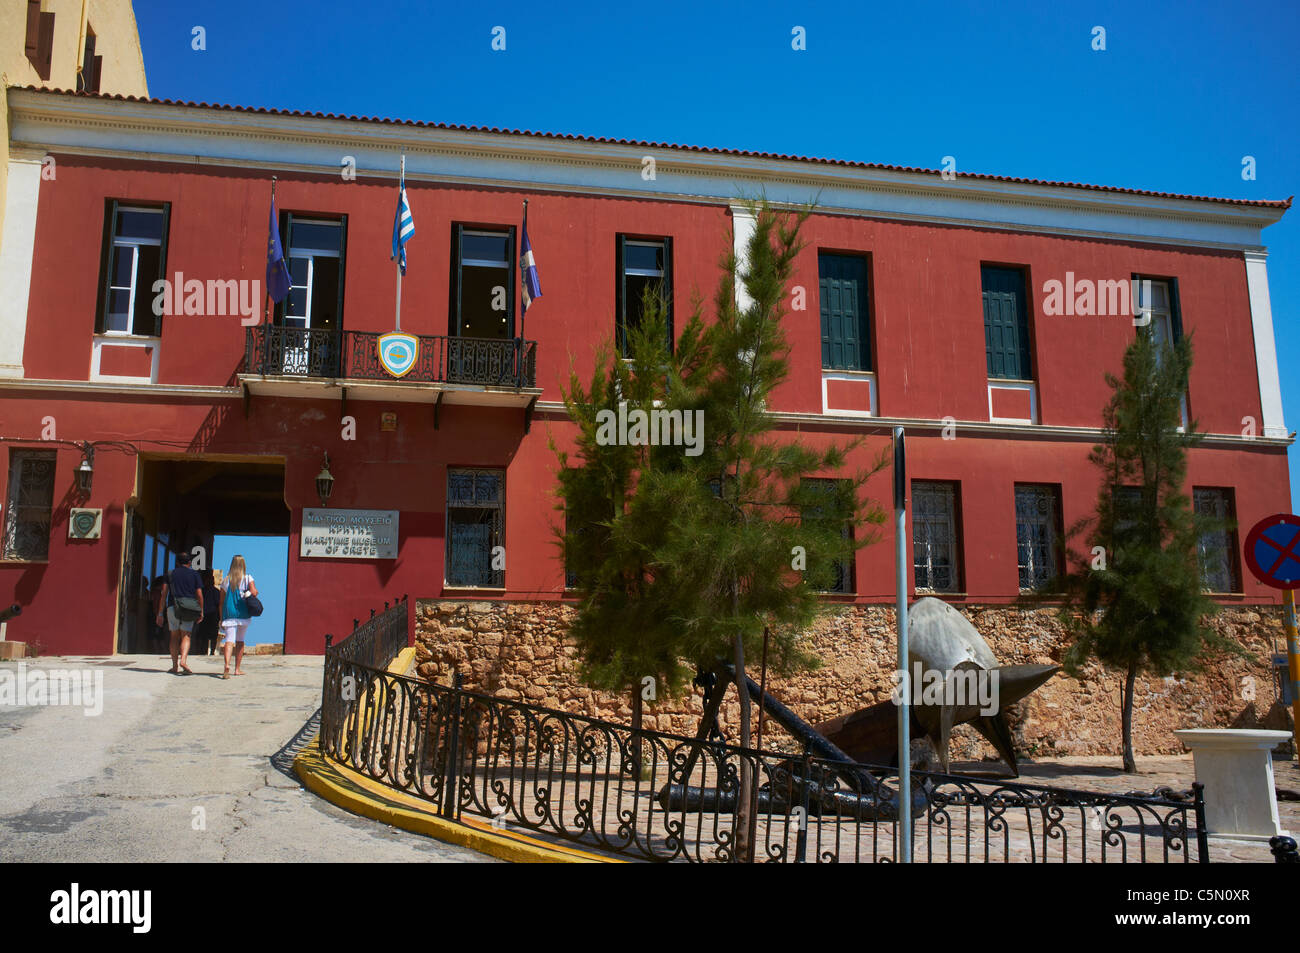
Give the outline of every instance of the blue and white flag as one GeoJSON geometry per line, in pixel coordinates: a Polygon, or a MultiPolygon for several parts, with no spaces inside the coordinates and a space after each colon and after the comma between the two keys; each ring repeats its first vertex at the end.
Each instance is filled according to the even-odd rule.
{"type": "Polygon", "coordinates": [[[525,207],[520,259],[521,281],[521,295],[522,309],[525,314],[530,304],[533,300],[542,296],[539,279],[539,275],[527,231],[527,211],[525,207]]]}
{"type": "Polygon", "coordinates": [[[390,260],[394,258],[398,258],[401,275],[406,275],[407,264],[405,246],[414,233],[415,229],[405,187],[403,172],[399,187],[399,197],[394,222],[390,260]]]}
{"type": "Polygon", "coordinates": [[[284,256],[279,230],[274,195],[272,198],[270,214],[266,272],[266,282],[267,292],[273,301],[278,304],[285,298],[291,288],[291,279],[284,256]]]}

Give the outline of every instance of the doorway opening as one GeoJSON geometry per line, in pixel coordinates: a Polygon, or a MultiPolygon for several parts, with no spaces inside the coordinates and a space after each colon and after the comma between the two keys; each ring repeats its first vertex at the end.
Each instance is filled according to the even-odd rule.
{"type": "MultiPolygon", "coordinates": [[[[136,496],[126,506],[123,565],[120,579],[117,652],[125,654],[167,654],[167,634],[156,622],[162,585],[181,551],[193,554],[193,567],[206,576],[205,570],[226,570],[231,554],[226,555],[224,565],[217,561],[218,538],[278,539],[281,559],[271,559],[256,568],[250,561],[259,590],[282,598],[286,588],[290,512],[284,501],[284,460],[273,457],[246,458],[141,456],[136,496]]],[[[283,609],[281,605],[275,638],[283,642],[283,609]]],[[[272,638],[271,624],[261,634],[272,638]]]]}

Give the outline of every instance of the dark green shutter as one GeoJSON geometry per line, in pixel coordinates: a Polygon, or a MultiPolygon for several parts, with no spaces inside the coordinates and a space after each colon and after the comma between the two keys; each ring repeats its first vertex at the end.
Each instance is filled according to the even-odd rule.
{"type": "Polygon", "coordinates": [[[516,228],[511,225],[508,229],[508,241],[506,270],[507,274],[507,339],[512,339],[516,337],[516,326],[514,310],[516,298],[516,264],[518,260],[516,243],[517,237],[516,228]]]}
{"type": "Polygon", "coordinates": [[[867,315],[868,288],[866,259],[858,256],[821,254],[819,258],[819,294],[822,365],[824,369],[869,371],[871,367],[867,315]]]}
{"type": "MultiPolygon", "coordinates": [[[[170,211],[170,203],[162,203],[162,217],[160,233],[159,262],[158,266],[159,272],[155,280],[160,279],[167,280],[167,259],[170,211]]],[[[161,337],[163,315],[155,313],[153,335],[161,337]]],[[[173,302],[182,289],[173,288],[173,302]]],[[[155,282],[151,281],[148,288],[149,295],[153,296],[153,286],[155,282]]],[[[141,289],[137,288],[136,293],[139,294],[141,289]]]]}
{"type": "Polygon", "coordinates": [[[668,351],[672,352],[674,347],[673,318],[673,285],[672,281],[673,271],[672,238],[668,237],[663,239],[664,273],[661,288],[661,297],[664,304],[664,312],[666,321],[668,351]]]}
{"type": "Polygon", "coordinates": [[[462,280],[463,241],[463,225],[458,223],[453,225],[453,240],[452,244],[453,258],[453,306],[452,325],[449,333],[457,337],[461,336],[462,280]]]}
{"type": "Polygon", "coordinates": [[[1030,380],[1031,376],[1029,347],[1028,315],[1025,298],[1023,273],[1015,269],[983,267],[981,271],[986,345],[987,375],[992,379],[1030,380]]]}
{"type": "Polygon", "coordinates": [[[627,357],[626,326],[626,258],[625,254],[626,236],[619,233],[616,237],[616,305],[615,309],[616,325],[616,344],[619,356],[627,357]]]}
{"type": "Polygon", "coordinates": [[[340,217],[338,272],[339,276],[338,283],[338,297],[336,313],[337,317],[336,330],[341,332],[344,326],[343,315],[346,261],[347,223],[348,217],[346,214],[340,217]]]}
{"type": "Polygon", "coordinates": [[[115,235],[118,210],[118,202],[110,199],[106,204],[101,259],[102,270],[99,299],[95,324],[95,332],[102,335],[106,326],[106,317],[110,295],[109,291],[113,264],[112,260],[114,252],[113,237],[115,235]]]}

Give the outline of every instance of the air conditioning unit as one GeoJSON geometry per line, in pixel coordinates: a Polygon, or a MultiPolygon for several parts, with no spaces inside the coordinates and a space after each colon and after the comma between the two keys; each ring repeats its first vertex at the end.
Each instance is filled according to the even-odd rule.
{"type": "Polygon", "coordinates": [[[103,510],[87,508],[71,508],[68,526],[68,538],[73,539],[97,539],[101,538],[103,510]]]}

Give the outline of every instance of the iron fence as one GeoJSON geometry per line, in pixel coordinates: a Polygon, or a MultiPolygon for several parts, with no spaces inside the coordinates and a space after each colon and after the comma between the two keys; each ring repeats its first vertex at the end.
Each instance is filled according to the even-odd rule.
{"type": "MultiPolygon", "coordinates": [[[[379,333],[259,325],[246,329],[245,367],[248,373],[272,377],[383,380],[393,380],[378,359],[379,333]]],[[[535,387],[536,378],[536,342],[519,339],[493,339],[421,335],[415,365],[401,380],[418,382],[511,387],[535,387]]]]}
{"type": "Polygon", "coordinates": [[[734,746],[644,730],[463,689],[458,677],[450,687],[383,671],[400,647],[394,633],[406,631],[406,599],[326,649],[320,742],[326,756],[377,781],[427,800],[435,811],[453,821],[471,815],[508,827],[647,861],[896,862],[900,813],[913,830],[914,860],[921,862],[1207,862],[1202,789],[1181,796],[1166,789],[1147,795],[1114,795],[913,771],[911,811],[899,811],[895,769],[734,746]],[[742,829],[736,809],[747,775],[751,793],[749,824],[742,829]]]}

